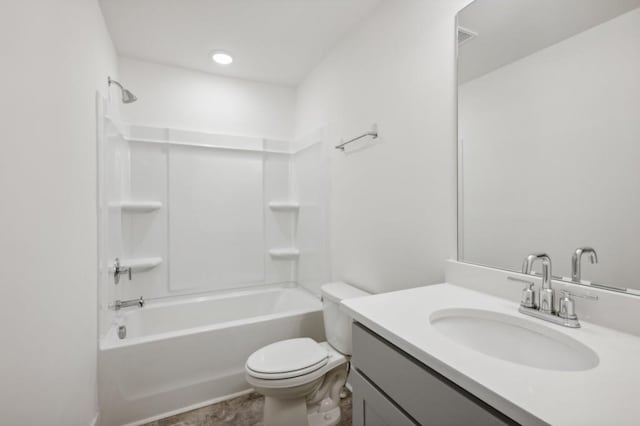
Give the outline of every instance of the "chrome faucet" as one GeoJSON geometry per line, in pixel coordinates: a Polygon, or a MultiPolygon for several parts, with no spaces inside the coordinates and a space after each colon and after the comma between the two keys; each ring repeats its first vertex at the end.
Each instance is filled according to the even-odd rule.
{"type": "Polygon", "coordinates": [[[145,305],[145,302],[142,296],[138,299],[124,300],[125,301],[120,300],[116,300],[114,303],[113,308],[117,311],[123,308],[134,306],[137,306],[141,308],[145,305]]]}
{"type": "Polygon", "coordinates": [[[532,274],[534,264],[539,260],[542,264],[542,286],[540,293],[539,300],[536,302],[536,293],[533,288],[535,283],[518,278],[510,277],[507,278],[512,281],[522,282],[528,285],[523,290],[519,310],[521,313],[571,328],[579,328],[580,326],[575,310],[574,302],[570,296],[582,297],[586,299],[597,300],[596,296],[574,294],[563,289],[562,296],[559,301],[559,310],[554,309],[554,290],[551,283],[552,279],[551,262],[550,258],[547,254],[541,253],[528,255],[523,261],[522,270],[522,274],[532,274]]]}
{"type": "Polygon", "coordinates": [[[572,281],[580,283],[581,281],[581,266],[582,256],[585,254],[589,254],[589,259],[591,264],[598,264],[598,259],[596,251],[590,247],[581,247],[577,248],[572,256],[571,266],[572,274],[572,281]]]}
{"type": "Polygon", "coordinates": [[[114,277],[114,284],[118,284],[120,280],[120,276],[124,274],[128,274],[128,279],[131,280],[132,278],[132,268],[130,267],[125,267],[121,265],[119,258],[116,258],[113,265],[114,277]]]}
{"type": "Polygon", "coordinates": [[[522,267],[522,273],[527,274],[531,274],[534,264],[538,261],[542,261],[542,288],[540,292],[540,299],[538,307],[541,312],[550,314],[554,312],[554,291],[551,286],[552,275],[551,260],[549,256],[544,253],[538,253],[536,254],[530,254],[524,259],[522,267]]]}

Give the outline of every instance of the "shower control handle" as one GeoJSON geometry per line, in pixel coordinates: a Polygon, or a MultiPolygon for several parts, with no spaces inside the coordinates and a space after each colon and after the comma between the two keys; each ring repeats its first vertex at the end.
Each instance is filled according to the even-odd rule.
{"type": "Polygon", "coordinates": [[[132,278],[132,268],[130,267],[125,267],[121,265],[119,258],[116,258],[113,265],[114,277],[114,283],[117,284],[119,283],[121,275],[126,273],[128,275],[128,279],[131,280],[132,278]]]}

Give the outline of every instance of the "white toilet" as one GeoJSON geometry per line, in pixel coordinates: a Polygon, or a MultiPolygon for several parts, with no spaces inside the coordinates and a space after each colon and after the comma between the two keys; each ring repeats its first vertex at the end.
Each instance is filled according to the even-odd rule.
{"type": "Polygon", "coordinates": [[[351,329],[351,318],[339,308],[340,300],[364,296],[368,293],[341,282],[322,285],[323,314],[325,331],[328,342],[318,343],[309,338],[299,338],[280,341],[266,346],[253,353],[248,359],[245,366],[247,382],[258,392],[265,396],[264,419],[263,426],[332,426],[337,424],[341,417],[339,404],[341,390],[346,382],[349,366],[348,361],[352,352],[351,329]]]}

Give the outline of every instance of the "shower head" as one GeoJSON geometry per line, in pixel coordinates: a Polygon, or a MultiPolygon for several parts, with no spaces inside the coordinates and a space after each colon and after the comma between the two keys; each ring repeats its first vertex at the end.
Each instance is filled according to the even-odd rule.
{"type": "Polygon", "coordinates": [[[108,83],[110,87],[113,83],[121,89],[121,92],[122,102],[126,104],[136,102],[137,98],[134,94],[125,88],[122,84],[115,80],[111,79],[111,77],[108,77],[108,83]]]}
{"type": "Polygon", "coordinates": [[[137,99],[137,97],[127,89],[123,89],[122,94],[122,102],[125,103],[131,103],[136,101],[137,99]]]}

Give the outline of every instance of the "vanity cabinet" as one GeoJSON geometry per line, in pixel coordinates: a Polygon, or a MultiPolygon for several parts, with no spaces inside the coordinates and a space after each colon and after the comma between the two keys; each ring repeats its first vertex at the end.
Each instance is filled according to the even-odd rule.
{"type": "Polygon", "coordinates": [[[353,426],[410,425],[513,425],[518,424],[504,415],[374,333],[358,323],[353,324],[353,368],[351,379],[353,390],[353,426]]]}

